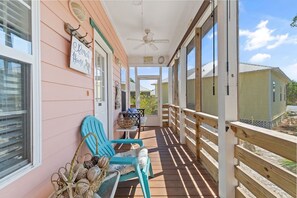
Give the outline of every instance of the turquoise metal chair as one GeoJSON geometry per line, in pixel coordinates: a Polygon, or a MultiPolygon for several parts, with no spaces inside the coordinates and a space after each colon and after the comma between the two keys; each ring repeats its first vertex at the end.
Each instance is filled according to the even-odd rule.
{"type": "MultiPolygon", "coordinates": [[[[148,156],[147,164],[141,168],[138,162],[138,157],[115,157],[116,153],[112,145],[112,143],[124,144],[128,144],[135,143],[142,147],[143,145],[142,140],[136,139],[123,139],[113,140],[109,141],[104,133],[104,129],[102,123],[98,119],[93,116],[87,116],[83,121],[81,128],[81,134],[84,138],[88,133],[92,132],[96,134],[98,138],[99,148],[99,156],[105,156],[110,158],[110,164],[124,164],[133,165],[135,171],[120,176],[120,181],[125,181],[132,178],[138,177],[140,182],[144,197],[149,198],[151,197],[150,192],[148,177],[148,173],[150,173],[150,176],[153,177],[153,173],[150,159],[148,156]]],[[[94,136],[89,136],[86,140],[87,145],[89,149],[94,156],[96,153],[96,142],[94,136]]]]}

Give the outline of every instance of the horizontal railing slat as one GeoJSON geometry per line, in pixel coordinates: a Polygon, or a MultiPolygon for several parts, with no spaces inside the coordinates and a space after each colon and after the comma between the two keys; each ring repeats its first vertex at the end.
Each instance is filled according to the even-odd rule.
{"type": "Polygon", "coordinates": [[[196,123],[193,121],[187,118],[185,118],[185,123],[187,126],[188,127],[195,129],[196,127],[196,123]]]}
{"type": "Polygon", "coordinates": [[[274,153],[279,155],[292,161],[296,162],[297,154],[297,137],[290,135],[285,134],[271,130],[266,129],[239,122],[231,122],[230,124],[232,129],[234,132],[236,137],[243,140],[256,145],[274,153]]]}
{"type": "Polygon", "coordinates": [[[214,132],[213,132],[206,128],[202,126],[200,126],[200,134],[204,136],[206,138],[213,142],[214,144],[218,145],[218,134],[214,132]]]}
{"type": "Polygon", "coordinates": [[[208,114],[200,112],[196,112],[195,116],[196,114],[196,118],[197,117],[199,118],[200,122],[207,124],[214,128],[218,128],[218,118],[219,117],[208,114]]]}
{"type": "Polygon", "coordinates": [[[201,148],[202,148],[217,161],[218,161],[218,148],[216,148],[208,143],[209,142],[205,142],[207,141],[205,140],[201,138],[200,137],[200,142],[201,148]]]}
{"type": "Polygon", "coordinates": [[[241,167],[237,166],[235,166],[235,176],[237,180],[241,183],[253,194],[258,198],[272,198],[277,197],[275,193],[262,184],[254,178],[250,177],[241,167]]]}
{"type": "Polygon", "coordinates": [[[236,158],[251,168],[267,179],[274,183],[285,191],[289,194],[293,196],[297,195],[296,194],[296,182],[297,178],[294,174],[283,168],[275,165],[248,150],[242,147],[237,145],[236,147],[235,145],[235,154],[234,154],[236,158]]]}
{"type": "Polygon", "coordinates": [[[218,182],[218,165],[211,161],[205,154],[203,150],[200,150],[200,157],[201,161],[204,166],[208,171],[215,181],[218,182]]]}
{"type": "Polygon", "coordinates": [[[238,198],[245,198],[250,197],[241,189],[243,188],[237,187],[236,186],[235,193],[235,197],[238,198]]]}

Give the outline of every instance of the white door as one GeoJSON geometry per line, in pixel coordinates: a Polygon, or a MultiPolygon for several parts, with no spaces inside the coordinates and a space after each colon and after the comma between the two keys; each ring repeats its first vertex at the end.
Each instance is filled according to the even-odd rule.
{"type": "Polygon", "coordinates": [[[138,83],[136,94],[137,92],[137,107],[143,109],[145,109],[145,115],[147,119],[145,126],[160,126],[160,119],[161,115],[160,110],[160,78],[158,77],[151,76],[148,76],[144,77],[138,77],[137,80],[137,85],[138,83]]]}
{"type": "Polygon", "coordinates": [[[107,88],[108,90],[107,83],[107,54],[96,41],[95,43],[95,58],[94,77],[95,81],[94,88],[95,114],[96,118],[100,120],[103,124],[105,133],[108,138],[108,101],[107,88]]]}

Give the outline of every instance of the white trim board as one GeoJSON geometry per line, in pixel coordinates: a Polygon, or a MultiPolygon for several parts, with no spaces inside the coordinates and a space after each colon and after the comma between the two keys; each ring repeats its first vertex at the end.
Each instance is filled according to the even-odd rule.
{"type": "MultiPolygon", "coordinates": [[[[110,140],[114,139],[113,119],[114,107],[113,87],[114,86],[113,79],[113,68],[112,61],[113,53],[102,37],[99,35],[95,28],[93,28],[94,34],[94,46],[96,41],[104,50],[107,54],[107,87],[108,85],[107,89],[108,113],[108,139],[110,140]]],[[[94,47],[93,52],[93,57],[94,55],[94,53],[95,47],[94,47]]]]}

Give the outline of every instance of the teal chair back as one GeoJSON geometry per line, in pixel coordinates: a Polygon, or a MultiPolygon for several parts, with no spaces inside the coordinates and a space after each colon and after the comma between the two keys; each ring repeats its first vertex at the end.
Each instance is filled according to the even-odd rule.
{"type": "MultiPolygon", "coordinates": [[[[88,133],[92,132],[95,133],[98,138],[99,153],[99,157],[104,156],[111,158],[111,157],[115,155],[115,151],[109,140],[108,140],[104,131],[103,124],[97,119],[93,116],[87,116],[84,120],[82,125],[81,128],[81,133],[82,137],[85,137],[88,133]]],[[[90,135],[90,137],[86,139],[87,144],[89,149],[92,153],[94,155],[96,155],[96,142],[94,137],[90,135]]]]}

